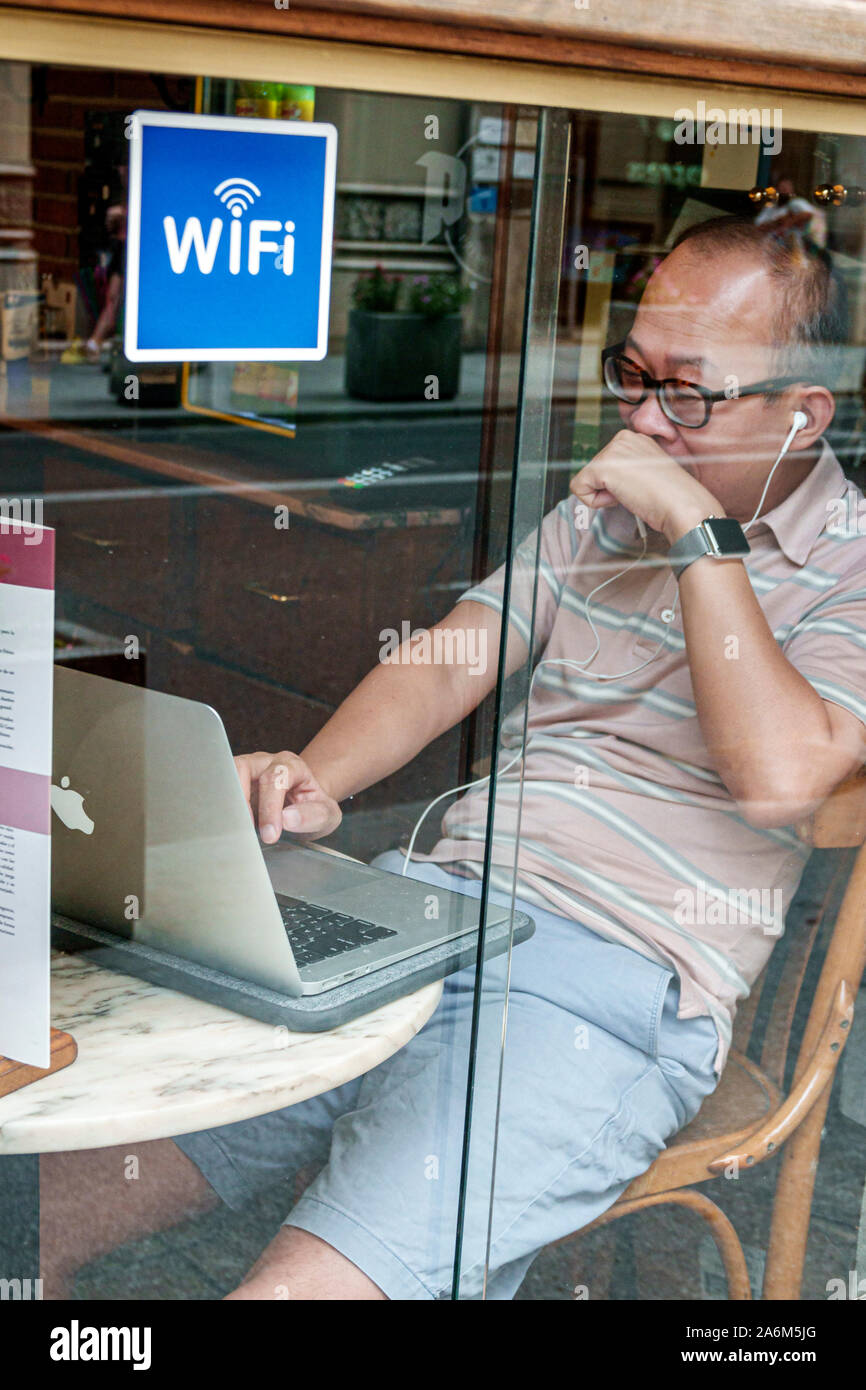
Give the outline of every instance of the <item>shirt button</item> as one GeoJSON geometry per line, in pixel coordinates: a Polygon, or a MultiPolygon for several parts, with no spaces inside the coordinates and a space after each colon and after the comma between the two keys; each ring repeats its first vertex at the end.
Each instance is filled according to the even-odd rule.
{"type": "Polygon", "coordinates": [[[675,617],[675,613],[673,609],[669,608],[665,608],[660,615],[662,621],[667,624],[672,622],[675,617]]]}

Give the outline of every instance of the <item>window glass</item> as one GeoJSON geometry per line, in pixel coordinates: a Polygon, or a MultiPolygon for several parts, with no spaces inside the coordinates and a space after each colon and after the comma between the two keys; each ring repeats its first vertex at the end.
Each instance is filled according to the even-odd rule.
{"type": "MultiPolygon", "coordinates": [[[[391,983],[372,1003],[430,989],[380,1022],[376,1061],[401,1050],[434,1009],[435,981],[461,966],[471,984],[480,908],[459,879],[424,864],[447,803],[490,759],[496,668],[495,645],[447,616],[464,590],[505,554],[536,133],[534,110],[472,101],[311,88],[296,71],[283,84],[4,62],[0,67],[0,268],[3,491],[10,512],[56,527],[57,749],[96,829],[89,846],[54,824],[54,907],[68,919],[268,985],[289,968],[271,888],[262,924],[254,831],[238,812],[237,777],[211,708],[219,716],[263,830],[262,757],[269,754],[277,789],[300,755],[317,805],[342,803],[326,847],[380,871],[346,880],[334,859],[315,855],[324,901],[291,863],[279,886],[304,1003],[348,990],[347,1023],[371,1010],[349,985],[375,965],[391,983]],[[328,351],[321,362],[138,362],[124,353],[133,111],[333,124],[338,140],[328,351]],[[335,931],[340,972],[314,958],[322,911],[335,931]],[[366,677],[335,744],[321,730],[366,677]],[[426,695],[395,694],[414,673],[426,673],[426,695]],[[428,872],[429,893],[402,874],[411,842],[411,870],[428,872]],[[479,710],[456,692],[482,692],[479,710]]],[[[416,1052],[428,1075],[429,1126],[404,1175],[416,1187],[431,1292],[451,1296],[471,1047],[471,987],[459,1015],[445,1010],[416,1052]]],[[[302,1190],[320,1156],[318,1142],[308,1152],[272,1157],[277,1189],[290,1168],[302,1190]]],[[[209,229],[229,205],[203,185],[200,224],[209,229]]],[[[353,1108],[368,1060],[344,1071],[353,1108]]],[[[119,1297],[115,1274],[95,1268],[92,1278],[119,1297]]],[[[85,1237],[75,1204],[64,1209],[66,1227],[85,1237]]],[[[501,912],[495,948],[508,947],[508,915],[501,912]]],[[[245,1273],[242,1258],[224,1272],[227,1289],[245,1273]]],[[[196,1128],[181,1105],[172,1132],[196,1128]]],[[[192,242],[186,274],[205,274],[192,242]]],[[[104,942],[88,959],[108,963],[104,942]]],[[[286,828],[280,848],[300,843],[286,828]]],[[[253,216],[242,198],[236,221],[253,216]]]]}
{"type": "Polygon", "coordinates": [[[846,952],[863,946],[840,902],[856,913],[856,875],[851,878],[861,783],[853,782],[810,819],[809,810],[863,761],[866,674],[862,646],[864,335],[866,139],[788,127],[784,103],[742,125],[736,113],[679,110],[675,119],[575,111],[560,132],[547,112],[529,271],[531,313],[525,338],[510,559],[474,592],[506,617],[520,656],[501,690],[489,895],[535,917],[536,936],[482,971],[474,1104],[496,1108],[497,1125],[472,1123],[460,1295],[552,1299],[728,1298],[752,1284],[753,1296],[837,1298],[855,1261],[865,1168],[861,1138],[850,1178],[838,1184],[832,1162],[864,1120],[850,1083],[860,1064],[848,1053],[821,1147],[818,1134],[829,1091],[783,1159],[783,1177],[745,1170],[781,1148],[775,1092],[815,1074],[819,1037],[846,952]],[[738,596],[709,558],[677,583],[667,549],[705,516],[738,517],[751,546],[738,596]],[[736,1228],[745,1254],[727,1257],[682,1209],[683,1187],[716,1176],[695,1208],[736,1228]],[[804,786],[808,761],[828,769],[806,806],[790,793],[790,768],[804,786]],[[825,737],[828,717],[851,733],[850,752],[837,759],[825,737]],[[721,1162],[707,1168],[706,1139],[721,1162]]]}
{"type": "MultiPolygon", "coordinates": [[[[43,1170],[44,1248],[64,1232],[63,1291],[90,1298],[211,1297],[235,1288],[282,1221],[320,1237],[391,1298],[640,1300],[742,1297],[846,1297],[863,1248],[863,1037],[850,1013],[864,958],[851,872],[866,820],[858,785],[826,801],[856,770],[866,707],[861,566],[866,559],[866,135],[805,128],[778,106],[742,111],[723,94],[657,115],[314,86],[294,69],[281,82],[0,61],[0,490],[8,516],[56,527],[56,738],[98,831],[86,846],[53,821],[54,907],[67,923],[56,945],[98,967],[111,1009],[125,1006],[116,938],[207,967],[209,1000],[251,1018],[223,975],[304,1005],[289,1028],[259,1007],[266,1080],[234,1072],[204,1118],[195,1051],[212,1037],[175,974],[165,1014],[192,1060],[170,1086],[157,1067],[152,1082],[172,1117],[159,1123],[225,1203],[186,1230],[132,1231],[142,1261],[119,1261],[88,1227],[85,1193],[122,1203],[104,1167],[109,1142],[143,1149],[142,1129],[102,1114],[101,1145],[43,1170]],[[136,361],[125,352],[132,112],[334,126],[337,155],[327,351],[322,360],[136,361]],[[743,524],[751,550],[723,525],[692,541],[743,555],[750,586],[710,602],[694,580],[718,562],[700,556],[678,581],[667,553],[702,522],[743,524]],[[797,1138],[778,1106],[799,1085],[815,1103],[797,1138]],[[339,1039],[308,1021],[326,1007],[358,1055],[328,1069],[339,1039]],[[272,1095],[295,1064],[303,1098],[272,1095]],[[743,1248],[715,1246],[722,1212],[743,1248]]],[[[201,245],[188,248],[200,275],[213,218],[249,227],[258,191],[202,184],[201,245]]],[[[153,1065],[149,985],[137,981],[143,1021],[126,1036],[130,1081],[153,1065]]],[[[14,1206],[33,1199],[32,1171],[19,1169],[14,1206]]]]}

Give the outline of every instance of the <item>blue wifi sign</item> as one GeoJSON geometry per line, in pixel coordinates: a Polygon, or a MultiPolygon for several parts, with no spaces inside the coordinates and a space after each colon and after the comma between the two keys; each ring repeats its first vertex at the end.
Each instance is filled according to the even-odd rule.
{"type": "Polygon", "coordinates": [[[331,124],[138,111],[129,119],[130,161],[125,330],[125,354],[131,361],[320,360],[326,356],[332,254],[337,132],[331,124]]]}

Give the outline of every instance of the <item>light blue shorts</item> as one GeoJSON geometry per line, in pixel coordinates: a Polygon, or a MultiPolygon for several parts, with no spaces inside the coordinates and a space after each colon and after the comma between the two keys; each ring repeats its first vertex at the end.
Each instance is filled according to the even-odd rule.
{"type": "MultiPolygon", "coordinates": [[[[719,1039],[710,1017],[678,1020],[679,985],[673,972],[575,922],[517,901],[536,922],[536,934],[512,952],[501,1089],[499,1083],[506,956],[487,963],[480,995],[478,1041],[472,1084],[468,1086],[475,969],[466,969],[445,979],[442,1001],[427,1025],[398,1053],[361,1078],[290,1108],[175,1140],[226,1203],[238,1210],[264,1189],[311,1164],[323,1166],[285,1221],[317,1235],[361,1268],[390,1299],[450,1298],[456,1250],[467,1093],[471,1096],[471,1139],[460,1241],[460,1297],[511,1299],[541,1248],[593,1222],[655,1159],[669,1137],[692,1119],[719,1079],[712,1070],[719,1039]]],[[[412,877],[478,897],[481,884],[426,863],[412,866],[412,877]]],[[[393,850],[373,861],[383,869],[400,873],[404,858],[393,850]]],[[[507,906],[505,896],[492,891],[491,899],[507,906]]]]}

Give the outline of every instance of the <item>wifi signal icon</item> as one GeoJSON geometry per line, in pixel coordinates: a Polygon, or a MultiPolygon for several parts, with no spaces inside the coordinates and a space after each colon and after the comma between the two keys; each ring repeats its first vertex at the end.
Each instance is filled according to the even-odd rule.
{"type": "Polygon", "coordinates": [[[234,218],[240,218],[246,209],[253,205],[256,198],[261,196],[261,191],[254,183],[247,179],[239,177],[226,178],[214,188],[213,192],[228,209],[234,218]]]}

